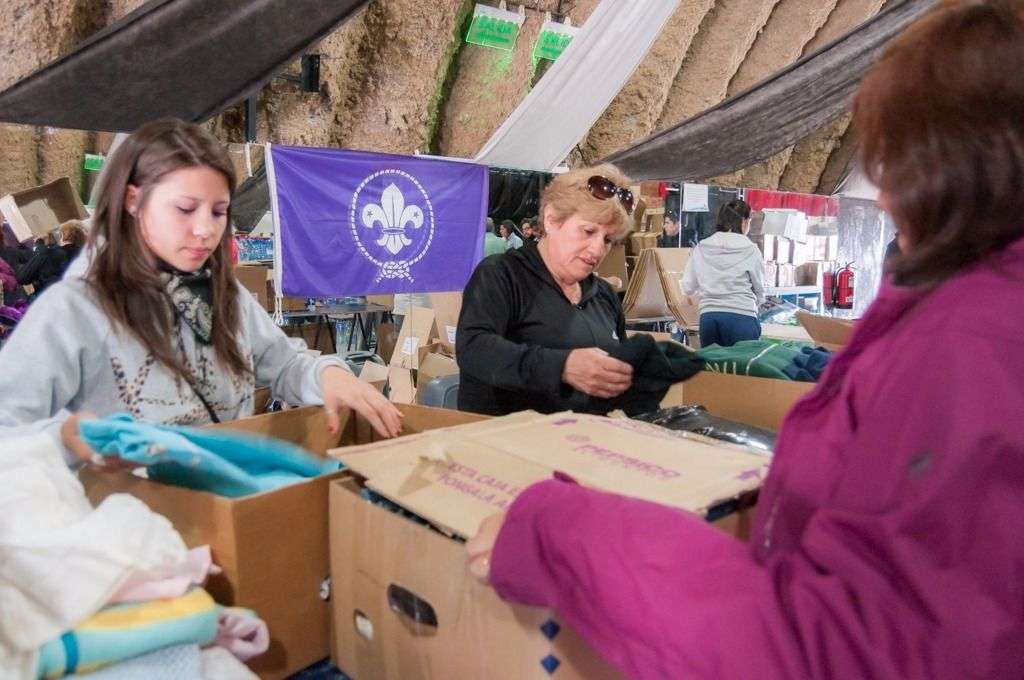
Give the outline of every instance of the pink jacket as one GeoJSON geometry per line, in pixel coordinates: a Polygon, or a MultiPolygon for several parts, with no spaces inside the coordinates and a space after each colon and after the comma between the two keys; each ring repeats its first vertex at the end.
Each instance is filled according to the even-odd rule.
{"type": "Polygon", "coordinates": [[[887,286],[859,324],[847,349],[835,358],[816,389],[793,408],[781,430],[772,471],[762,492],[755,532],[749,545],[726,536],[695,517],[658,505],[591,491],[564,481],[550,480],[527,488],[512,506],[492,556],[492,584],[503,598],[553,609],[611,663],[632,678],[1024,678],[1024,239],[1005,251],[926,294],[887,286]]]}

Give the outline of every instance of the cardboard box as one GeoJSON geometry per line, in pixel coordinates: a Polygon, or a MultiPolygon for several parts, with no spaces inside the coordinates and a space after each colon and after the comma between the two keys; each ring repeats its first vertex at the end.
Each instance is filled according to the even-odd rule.
{"type": "Polygon", "coordinates": [[[780,264],[778,266],[778,274],[777,287],[782,288],[796,286],[796,266],[791,264],[780,264]]]}
{"type": "Polygon", "coordinates": [[[334,664],[355,680],[405,680],[414,678],[542,680],[555,679],[619,680],[623,677],[606,665],[572,630],[562,626],[550,641],[543,631],[546,623],[555,621],[549,611],[508,604],[469,574],[464,545],[361,499],[355,480],[338,480],[330,489],[330,543],[334,636],[334,664]],[[425,613],[414,620],[415,612],[408,610],[408,595],[414,595],[425,613]],[[550,655],[560,662],[553,676],[540,663],[550,655]]]}
{"type": "MultiPolygon", "coordinates": [[[[363,500],[357,480],[457,537],[472,535],[482,519],[506,506],[525,485],[551,476],[553,467],[567,472],[585,485],[655,500],[702,513],[719,498],[735,498],[759,483],[741,484],[735,477],[760,474],[767,459],[744,449],[724,446],[634,421],[567,414],[519,414],[439,431],[399,443],[331,452],[346,461],[358,477],[334,482],[331,489],[331,566],[337,666],[359,680],[412,678],[569,679],[601,680],[620,677],[565,626],[551,627],[551,612],[505,603],[469,575],[462,543],[363,500]],[[552,656],[559,662],[554,677],[541,663],[552,656]]],[[[739,514],[721,527],[732,532],[740,526],[739,514]]]]}
{"type": "MultiPolygon", "coordinates": [[[[284,296],[282,299],[282,311],[307,311],[307,298],[284,296]]],[[[273,299],[271,299],[270,304],[274,304],[273,299]]],[[[273,290],[273,286],[271,286],[271,290],[273,290]]]]}
{"type": "Polygon", "coordinates": [[[450,292],[448,293],[432,293],[429,298],[434,312],[437,333],[439,341],[449,353],[454,354],[455,350],[458,320],[460,315],[462,303],[462,292],[450,292]]]}
{"type": "Polygon", "coordinates": [[[787,238],[777,236],[775,239],[775,256],[774,261],[780,264],[791,264],[794,252],[793,241],[787,238]]]}
{"type": "Polygon", "coordinates": [[[331,354],[336,352],[336,327],[333,321],[322,321],[322,317],[313,317],[305,322],[286,324],[280,328],[288,336],[302,339],[309,349],[324,354],[331,354]]]}
{"type": "Polygon", "coordinates": [[[379,323],[376,328],[376,335],[377,339],[376,352],[384,361],[390,363],[394,353],[400,330],[392,323],[379,323]]]}
{"type": "Polygon", "coordinates": [[[388,382],[389,374],[389,367],[372,361],[366,361],[361,368],[359,377],[361,381],[369,383],[379,391],[383,393],[388,382]]]}
{"type": "Polygon", "coordinates": [[[790,263],[798,267],[814,259],[811,246],[806,243],[801,243],[793,240],[791,250],[792,254],[790,263]]]}
{"type": "Polygon", "coordinates": [[[49,183],[6,195],[0,198],[0,214],[8,223],[13,233],[19,242],[41,237],[57,229],[61,223],[73,219],[85,220],[90,216],[68,177],[62,177],[49,183]]]}
{"type": "Polygon", "coordinates": [[[796,317],[800,324],[804,327],[815,343],[817,345],[833,351],[838,351],[846,345],[852,336],[855,322],[851,320],[816,315],[801,310],[796,313],[796,317]]]}
{"type": "Polygon", "coordinates": [[[392,366],[410,369],[418,369],[421,356],[420,350],[438,337],[435,321],[434,310],[420,307],[411,307],[406,315],[393,353],[389,362],[392,366]]]}
{"type": "MultiPolygon", "coordinates": [[[[100,472],[84,467],[79,476],[93,504],[114,493],[128,493],[144,501],[152,510],[169,518],[189,547],[209,544],[223,573],[210,579],[207,589],[222,604],[253,608],[268,624],[272,640],[269,651],[248,663],[262,678],[283,678],[330,655],[330,605],[321,598],[321,588],[329,573],[327,513],[329,483],[347,474],[343,471],[260,494],[234,499],[153,482],[125,472],[100,472]]],[[[330,435],[320,407],[308,407],[273,413],[211,426],[272,436],[291,441],[322,457],[329,448],[371,442],[376,438],[367,423],[348,412],[342,413],[343,427],[338,435],[330,435]]],[[[401,406],[405,433],[411,436],[429,429],[479,421],[484,416],[416,406],[401,406]]]]}
{"type": "Polygon", "coordinates": [[[811,383],[732,375],[704,371],[689,380],[673,387],[662,403],[663,407],[687,404],[698,404],[703,406],[713,415],[743,423],[776,431],[780,429],[785,416],[796,402],[815,388],[815,384],[811,383]]]}
{"type": "Polygon", "coordinates": [[[765,262],[764,287],[777,287],[778,283],[778,264],[774,262],[765,262]]]}
{"type": "Polygon", "coordinates": [[[814,261],[803,264],[797,267],[796,278],[798,286],[815,286],[820,289],[823,284],[823,276],[830,263],[825,262],[814,261]]]}
{"type": "Polygon", "coordinates": [[[638,261],[623,301],[623,307],[627,320],[672,317],[684,328],[694,328],[699,322],[698,309],[681,293],[680,282],[692,249],[686,248],[659,248],[646,250],[638,261]]]}
{"type": "Polygon", "coordinates": [[[416,379],[417,391],[432,380],[438,378],[450,375],[455,375],[459,374],[459,368],[454,358],[437,352],[431,352],[425,356],[418,369],[416,379]]]}
{"type": "Polygon", "coordinates": [[[646,232],[635,233],[630,234],[627,244],[628,254],[640,256],[645,249],[657,248],[658,235],[646,232]]]}
{"type": "Polygon", "coordinates": [[[617,278],[621,283],[621,287],[615,287],[617,292],[624,290],[628,287],[629,276],[628,275],[626,257],[626,246],[623,244],[615,244],[610,248],[608,253],[596,269],[596,273],[603,278],[617,278]]]}
{"type": "Polygon", "coordinates": [[[270,310],[272,303],[272,288],[270,284],[271,269],[267,266],[248,264],[244,265],[235,265],[234,274],[240,285],[250,291],[264,309],[270,310]]]}

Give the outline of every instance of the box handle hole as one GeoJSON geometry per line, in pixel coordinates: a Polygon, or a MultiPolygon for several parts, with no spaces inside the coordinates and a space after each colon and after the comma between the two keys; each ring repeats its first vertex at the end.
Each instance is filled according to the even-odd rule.
{"type": "Polygon", "coordinates": [[[436,613],[430,603],[404,588],[395,584],[388,585],[387,593],[389,605],[392,610],[410,619],[416,624],[435,628],[439,625],[436,613]]]}

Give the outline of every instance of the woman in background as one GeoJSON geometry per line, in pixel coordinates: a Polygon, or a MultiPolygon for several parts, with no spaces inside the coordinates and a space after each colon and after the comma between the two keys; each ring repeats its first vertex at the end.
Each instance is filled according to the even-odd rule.
{"type": "Polygon", "coordinates": [[[716,233],[700,242],[693,250],[684,270],[681,286],[684,294],[699,297],[699,322],[700,344],[704,347],[714,344],[725,347],[731,346],[740,341],[760,339],[761,327],[758,316],[759,308],[764,301],[764,259],[759,249],[745,234],[748,228],[751,211],[749,205],[741,199],[734,199],[721,207],[717,218],[716,233]]]}

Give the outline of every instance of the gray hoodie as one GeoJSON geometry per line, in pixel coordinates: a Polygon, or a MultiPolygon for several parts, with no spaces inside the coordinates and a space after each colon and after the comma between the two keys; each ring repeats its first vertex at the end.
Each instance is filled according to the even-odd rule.
{"type": "Polygon", "coordinates": [[[708,312],[725,312],[757,317],[759,307],[764,301],[764,259],[758,248],[746,235],[728,232],[717,232],[702,241],[693,250],[685,268],[681,284],[684,295],[699,295],[699,310],[701,314],[708,312]]]}

